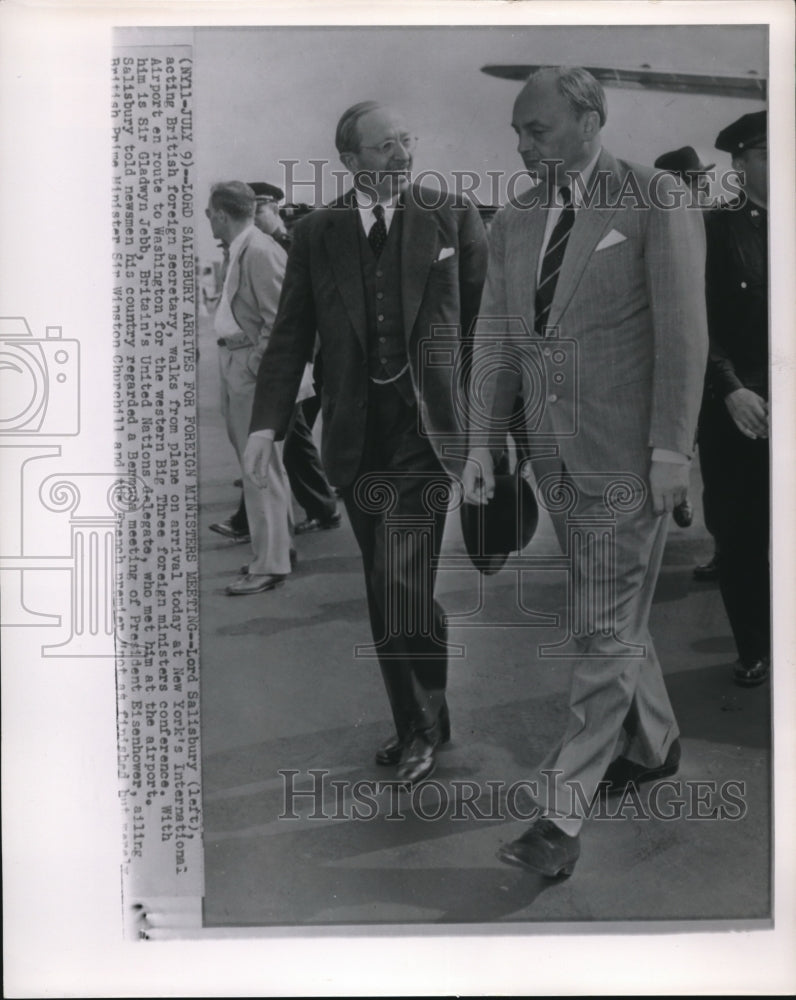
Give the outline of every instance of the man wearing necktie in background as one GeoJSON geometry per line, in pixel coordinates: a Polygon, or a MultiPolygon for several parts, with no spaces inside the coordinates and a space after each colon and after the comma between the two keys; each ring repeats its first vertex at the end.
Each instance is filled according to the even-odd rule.
{"type": "Polygon", "coordinates": [[[296,225],[278,315],[259,373],[245,464],[253,478],[264,481],[273,443],[285,435],[304,366],[312,357],[317,329],[323,366],[322,409],[322,458],[330,482],[340,490],[362,555],[372,633],[392,711],[396,734],[375,752],[379,765],[398,764],[398,780],[410,787],[428,777],[434,769],[436,747],[448,739],[446,627],[434,593],[434,564],[442,541],[448,473],[462,468],[442,453],[441,440],[463,433],[454,403],[449,369],[421,368],[421,346],[439,325],[467,330],[477,314],[486,267],[486,236],[476,208],[464,198],[421,189],[409,183],[415,139],[399,112],[369,100],[345,111],[335,132],[337,151],[354,179],[354,187],[329,207],[317,210],[296,225]]]}
{"type": "Polygon", "coordinates": [[[492,449],[499,449],[517,392],[525,396],[536,477],[548,487],[539,493],[572,497],[571,517],[581,526],[574,532],[563,516],[554,518],[561,548],[574,560],[569,600],[570,634],[566,651],[572,671],[568,718],[562,741],[540,765],[536,799],[540,816],[518,840],[500,849],[500,860],[549,876],[570,874],[578,857],[580,826],[595,793],[616,792],[677,771],[680,753],[678,729],[648,629],[649,610],[662,557],[669,513],[686,495],[706,359],[707,342],[704,289],[705,230],[698,209],[687,210],[688,192],[674,177],[620,161],[601,148],[600,133],[607,117],[603,88],[585,69],[546,68],[531,76],[515,101],[512,123],[525,166],[538,183],[498,213],[490,230],[490,261],[475,346],[474,373],[484,353],[494,365],[495,342],[484,334],[504,317],[521,317],[528,329],[524,336],[505,339],[499,349],[507,360],[498,377],[481,386],[487,432],[495,438],[472,450],[463,475],[468,500],[486,504],[494,489],[492,449]],[[529,379],[522,380],[523,355],[542,357],[550,379],[541,400],[529,379]],[[556,385],[556,339],[573,345],[576,379],[556,385]],[[602,541],[589,524],[610,522],[602,541]],[[587,598],[577,608],[573,595],[587,598]]]}

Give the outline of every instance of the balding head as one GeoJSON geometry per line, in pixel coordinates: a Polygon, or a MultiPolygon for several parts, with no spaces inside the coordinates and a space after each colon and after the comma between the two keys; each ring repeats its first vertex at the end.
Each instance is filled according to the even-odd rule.
{"type": "Polygon", "coordinates": [[[528,79],[515,101],[512,125],[519,137],[518,149],[529,172],[550,184],[567,182],[566,172],[583,170],[598,151],[601,126],[607,121],[603,88],[585,68],[551,67],[539,70],[528,79]]]}

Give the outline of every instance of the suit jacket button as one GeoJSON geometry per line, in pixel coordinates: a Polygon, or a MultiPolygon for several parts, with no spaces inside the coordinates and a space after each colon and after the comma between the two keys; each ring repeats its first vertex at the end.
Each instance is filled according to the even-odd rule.
{"type": "Polygon", "coordinates": [[[376,271],[376,277],[380,278],[383,277],[383,270],[380,270],[380,269],[376,271]]]}
{"type": "Polygon", "coordinates": [[[558,396],[555,394],[551,394],[547,397],[549,402],[554,403],[558,401],[558,396]]]}
{"type": "Polygon", "coordinates": [[[363,400],[359,400],[358,402],[358,406],[361,410],[365,408],[365,401],[363,400]]]}

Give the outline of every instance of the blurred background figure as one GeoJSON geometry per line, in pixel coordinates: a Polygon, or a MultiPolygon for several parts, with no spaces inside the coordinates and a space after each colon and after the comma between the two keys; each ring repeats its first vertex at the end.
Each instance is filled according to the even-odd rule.
{"type": "Polygon", "coordinates": [[[714,209],[707,218],[707,253],[706,284],[710,342],[708,389],[699,424],[699,444],[704,479],[711,499],[712,521],[719,548],[718,575],[722,595],[739,656],[734,672],[736,683],[749,687],[765,682],[770,671],[770,647],[768,337],[768,309],[767,112],[745,114],[718,134],[716,148],[730,153],[742,187],[742,196],[714,209]]]}
{"type": "MultiPolygon", "coordinates": [[[[295,534],[340,527],[341,515],[337,508],[337,497],[325,476],[319,455],[312,436],[312,427],[319,407],[320,373],[317,362],[313,369],[314,393],[296,404],[292,427],[285,439],[283,457],[293,497],[305,511],[305,519],[295,525],[295,534]]],[[[279,203],[285,195],[279,187],[266,182],[254,182],[249,185],[255,193],[256,203],[254,223],[260,231],[270,236],[288,253],[291,241],[280,212],[279,203]]]]}
{"type": "MultiPolygon", "coordinates": [[[[206,212],[214,237],[227,245],[228,263],[219,303],[214,316],[214,328],[218,343],[222,410],[230,439],[241,463],[250,423],[258,367],[268,342],[275,317],[285,271],[286,254],[282,248],[254,227],[255,195],[249,186],[238,181],[212,185],[206,212]]],[[[269,591],[282,584],[291,571],[290,544],[290,496],[280,447],[273,450],[269,470],[269,488],[262,488],[241,469],[252,547],[252,559],[238,579],[227,587],[227,594],[234,596],[269,591]]]]}

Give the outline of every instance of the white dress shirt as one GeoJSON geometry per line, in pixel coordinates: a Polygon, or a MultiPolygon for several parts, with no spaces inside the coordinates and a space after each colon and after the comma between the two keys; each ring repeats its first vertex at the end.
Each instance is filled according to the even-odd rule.
{"type": "MultiPolygon", "coordinates": [[[[544,256],[553,231],[565,206],[560,194],[560,185],[553,190],[552,206],[546,209],[546,222],[544,235],[537,264],[537,283],[539,283],[544,256]]],[[[587,188],[599,157],[601,150],[599,148],[593,158],[579,174],[580,180],[578,184],[570,183],[566,185],[570,187],[572,203],[576,212],[582,205],[584,188],[587,188]]],[[[570,175],[566,175],[569,182],[570,175]]]]}
{"type": "MultiPolygon", "coordinates": [[[[372,210],[377,203],[370,200],[360,191],[356,190],[355,195],[357,208],[366,236],[370,234],[370,230],[377,220],[372,210]]],[[[392,221],[400,195],[400,193],[393,196],[389,201],[380,203],[384,210],[384,222],[388,234],[392,221]]]]}

